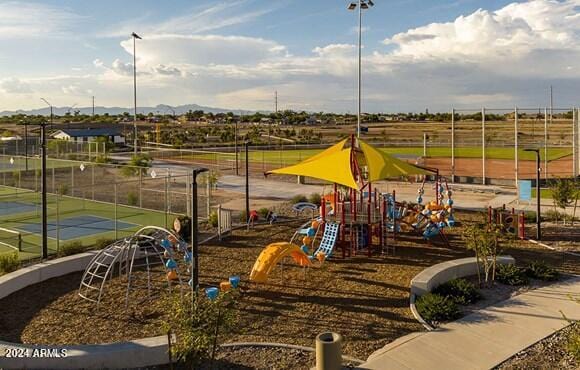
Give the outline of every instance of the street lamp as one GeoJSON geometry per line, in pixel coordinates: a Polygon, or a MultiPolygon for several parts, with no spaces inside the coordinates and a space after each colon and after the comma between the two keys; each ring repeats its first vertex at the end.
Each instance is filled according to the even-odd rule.
{"type": "Polygon", "coordinates": [[[50,108],[50,127],[52,131],[53,125],[53,107],[46,99],[42,98],[40,99],[45,102],[50,108]]]}
{"type": "Polygon", "coordinates": [[[191,206],[192,211],[191,222],[191,246],[192,250],[191,267],[191,272],[192,276],[190,284],[191,285],[192,299],[193,299],[195,291],[197,291],[199,284],[199,265],[198,258],[199,254],[198,245],[198,212],[197,201],[198,197],[197,192],[197,176],[202,173],[209,170],[206,168],[197,168],[192,170],[192,202],[191,206]]]}
{"type": "Polygon", "coordinates": [[[358,7],[358,99],[357,122],[357,137],[360,137],[361,125],[361,64],[362,32],[362,10],[367,9],[374,6],[374,2],[371,0],[359,0],[356,2],[351,2],[348,7],[348,10],[354,11],[358,7]]]}
{"type": "Polygon", "coordinates": [[[536,213],[536,238],[538,241],[541,240],[541,204],[540,183],[540,179],[541,169],[540,165],[541,161],[540,154],[540,149],[526,149],[523,151],[530,152],[536,152],[536,165],[537,169],[536,180],[536,200],[537,204],[536,213]]]}
{"type": "Polygon", "coordinates": [[[134,54],[133,52],[134,60],[133,66],[134,72],[134,154],[136,157],[137,153],[137,98],[136,93],[137,95],[136,78],[136,40],[138,39],[142,39],[141,37],[134,32],[130,35],[133,37],[134,54]]]}

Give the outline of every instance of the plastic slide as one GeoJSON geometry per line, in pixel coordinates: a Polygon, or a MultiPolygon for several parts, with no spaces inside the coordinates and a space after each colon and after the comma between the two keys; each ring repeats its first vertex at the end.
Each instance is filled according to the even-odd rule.
{"type": "Polygon", "coordinates": [[[293,258],[296,263],[303,267],[309,266],[310,262],[307,254],[302,251],[300,247],[294,244],[286,242],[279,242],[277,243],[273,243],[264,248],[264,249],[260,254],[254,265],[250,274],[250,279],[252,282],[263,283],[267,281],[269,275],[272,270],[280,260],[289,255],[293,258]]]}

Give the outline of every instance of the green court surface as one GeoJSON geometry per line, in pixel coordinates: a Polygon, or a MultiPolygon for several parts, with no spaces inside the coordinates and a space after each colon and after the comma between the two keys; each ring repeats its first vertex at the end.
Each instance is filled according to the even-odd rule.
{"type": "MultiPolygon", "coordinates": [[[[281,163],[288,164],[295,163],[308,158],[322,151],[322,149],[301,149],[297,150],[290,147],[285,150],[254,150],[249,152],[250,162],[279,164],[281,163]]],[[[217,152],[213,153],[209,152],[200,152],[191,154],[175,154],[183,159],[222,161],[234,160],[236,154],[232,153],[217,152]]],[[[490,147],[486,149],[486,159],[498,159],[513,160],[515,156],[515,152],[513,148],[505,147],[490,147]]],[[[398,148],[378,148],[384,152],[391,155],[412,156],[423,157],[423,147],[400,147],[398,148]]],[[[455,149],[455,158],[482,158],[482,147],[459,147],[455,149]]],[[[451,158],[451,149],[448,147],[427,147],[427,154],[430,157],[445,158],[451,158]]],[[[548,160],[551,161],[573,154],[571,148],[548,148],[548,160]]],[[[522,148],[518,152],[518,156],[520,160],[535,160],[535,153],[531,152],[525,152],[522,148]]],[[[244,154],[240,153],[239,158],[243,160],[244,154]]]]}
{"type": "MultiPolygon", "coordinates": [[[[64,196],[49,194],[47,199],[48,215],[48,243],[49,253],[56,253],[57,249],[71,242],[80,242],[84,245],[90,245],[99,240],[106,239],[110,240],[131,235],[143,226],[152,225],[165,227],[171,225],[176,215],[134,207],[94,201],[64,196]],[[55,232],[58,226],[59,233],[55,232]],[[59,235],[59,241],[55,238],[59,235]]],[[[41,241],[40,227],[41,219],[41,208],[40,193],[8,187],[0,187],[0,254],[12,252],[20,246],[20,259],[39,258],[41,241]]]]}

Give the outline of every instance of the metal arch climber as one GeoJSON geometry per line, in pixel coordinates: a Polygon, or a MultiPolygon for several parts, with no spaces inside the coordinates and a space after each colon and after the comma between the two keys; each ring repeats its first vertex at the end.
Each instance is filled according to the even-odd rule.
{"type": "Polygon", "coordinates": [[[183,283],[179,271],[179,265],[176,261],[176,253],[182,253],[186,262],[192,256],[188,250],[189,245],[178,235],[174,232],[160,227],[148,226],[142,228],[129,237],[116,241],[100,251],[91,259],[82,277],[78,293],[80,297],[99,305],[102,299],[109,281],[115,276],[126,279],[125,307],[129,305],[131,292],[141,288],[147,290],[147,296],[149,300],[155,287],[154,283],[159,281],[159,275],[166,275],[167,288],[170,292],[174,280],[181,291],[183,283]],[[136,271],[143,271],[146,273],[137,275],[136,271]]]}

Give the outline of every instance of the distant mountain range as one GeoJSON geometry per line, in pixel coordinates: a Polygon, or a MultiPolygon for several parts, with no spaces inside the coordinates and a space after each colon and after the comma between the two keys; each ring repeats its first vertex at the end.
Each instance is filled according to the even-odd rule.
{"type": "MultiPolygon", "coordinates": [[[[252,111],[236,109],[237,110],[209,107],[202,106],[195,104],[191,104],[176,106],[175,107],[161,104],[154,107],[138,107],[137,112],[143,114],[155,113],[173,114],[173,110],[177,116],[189,111],[202,110],[205,112],[210,112],[215,114],[232,112],[236,114],[252,114],[257,111],[252,111]]],[[[133,113],[133,108],[95,106],[95,114],[101,115],[106,113],[113,115],[123,114],[124,112],[133,113]]],[[[8,116],[16,114],[37,115],[50,115],[50,107],[45,108],[27,110],[5,111],[0,112],[0,116],[8,116]]],[[[61,116],[70,111],[72,115],[76,111],[80,111],[80,113],[89,115],[92,114],[92,107],[76,107],[72,109],[68,107],[54,107],[52,112],[56,115],[61,116]]]]}

